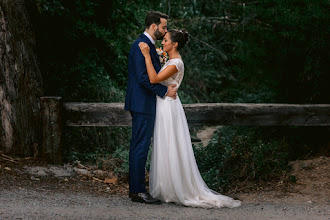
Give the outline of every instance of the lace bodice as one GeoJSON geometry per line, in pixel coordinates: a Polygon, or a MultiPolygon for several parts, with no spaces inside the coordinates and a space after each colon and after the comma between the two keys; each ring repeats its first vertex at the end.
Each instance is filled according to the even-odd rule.
{"type": "Polygon", "coordinates": [[[176,73],[172,76],[166,80],[160,83],[163,85],[167,86],[172,84],[176,84],[178,89],[183,79],[184,73],[184,64],[182,60],[178,58],[174,58],[176,59],[171,59],[167,61],[161,69],[160,71],[161,71],[167,67],[167,66],[171,65],[175,65],[178,71],[177,73],[176,73]]]}

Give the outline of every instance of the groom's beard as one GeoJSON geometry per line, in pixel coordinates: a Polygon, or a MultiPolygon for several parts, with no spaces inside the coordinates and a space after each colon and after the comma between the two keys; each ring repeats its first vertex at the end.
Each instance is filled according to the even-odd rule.
{"type": "Polygon", "coordinates": [[[158,40],[162,40],[165,34],[163,34],[159,31],[158,27],[154,34],[155,38],[158,40]]]}

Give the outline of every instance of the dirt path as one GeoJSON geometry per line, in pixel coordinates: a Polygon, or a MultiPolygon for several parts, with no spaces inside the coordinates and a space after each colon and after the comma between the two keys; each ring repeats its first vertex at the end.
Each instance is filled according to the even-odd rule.
{"type": "Polygon", "coordinates": [[[171,204],[163,204],[158,206],[133,203],[127,197],[127,184],[105,184],[94,176],[88,178],[83,175],[77,175],[78,170],[74,171],[68,166],[52,166],[39,164],[30,160],[21,161],[17,164],[0,162],[0,220],[9,219],[242,219],[246,220],[267,219],[309,219],[316,220],[330,219],[330,158],[321,157],[310,160],[292,162],[293,170],[291,174],[296,177],[297,182],[287,185],[280,182],[251,190],[229,194],[231,196],[239,198],[242,202],[242,206],[234,209],[210,209],[192,208],[171,204]]]}
{"type": "Polygon", "coordinates": [[[214,133],[217,131],[220,126],[205,126],[204,129],[200,130],[196,133],[197,139],[198,137],[201,141],[204,147],[206,147],[211,139],[214,133]]]}

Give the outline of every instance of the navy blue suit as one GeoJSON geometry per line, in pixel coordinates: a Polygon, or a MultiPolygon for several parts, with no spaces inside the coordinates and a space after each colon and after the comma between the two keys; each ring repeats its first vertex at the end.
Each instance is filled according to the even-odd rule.
{"type": "Polygon", "coordinates": [[[148,44],[150,48],[150,52],[153,65],[157,73],[160,71],[161,67],[160,61],[154,45],[153,45],[146,35],[141,34],[136,40],[131,47],[128,60],[128,82],[125,100],[125,110],[131,111],[132,119],[132,139],[130,143],[129,166],[129,190],[133,193],[146,192],[145,181],[145,168],[151,137],[153,133],[156,108],[156,95],[163,97],[167,91],[167,87],[160,84],[151,84],[149,80],[145,63],[145,59],[138,45],[140,42],[144,42],[148,44]]]}

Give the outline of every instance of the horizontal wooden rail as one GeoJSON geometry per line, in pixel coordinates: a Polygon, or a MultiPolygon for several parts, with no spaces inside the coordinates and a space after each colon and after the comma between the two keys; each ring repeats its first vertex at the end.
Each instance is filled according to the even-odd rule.
{"type": "MultiPolygon", "coordinates": [[[[326,104],[309,105],[289,104],[265,104],[243,103],[200,103],[196,104],[187,104],[183,105],[187,119],[189,124],[204,125],[254,125],[258,126],[271,125],[286,125],[309,126],[330,126],[330,105],[326,104]]],[[[131,117],[129,112],[125,111],[123,103],[69,103],[63,103],[64,118],[67,126],[131,126],[131,117]]]]}
{"type": "MultiPolygon", "coordinates": [[[[330,126],[330,104],[307,105],[285,104],[269,104],[235,103],[200,103],[198,104],[187,104],[183,105],[189,125],[253,125],[259,126],[272,125],[322,126],[330,126]]],[[[70,102],[64,103],[61,102],[61,97],[41,97],[41,106],[43,122],[43,137],[42,156],[46,158],[52,163],[62,163],[62,128],[63,124],[67,126],[131,126],[131,117],[129,112],[125,111],[123,103],[74,103],[70,102]]]]}

